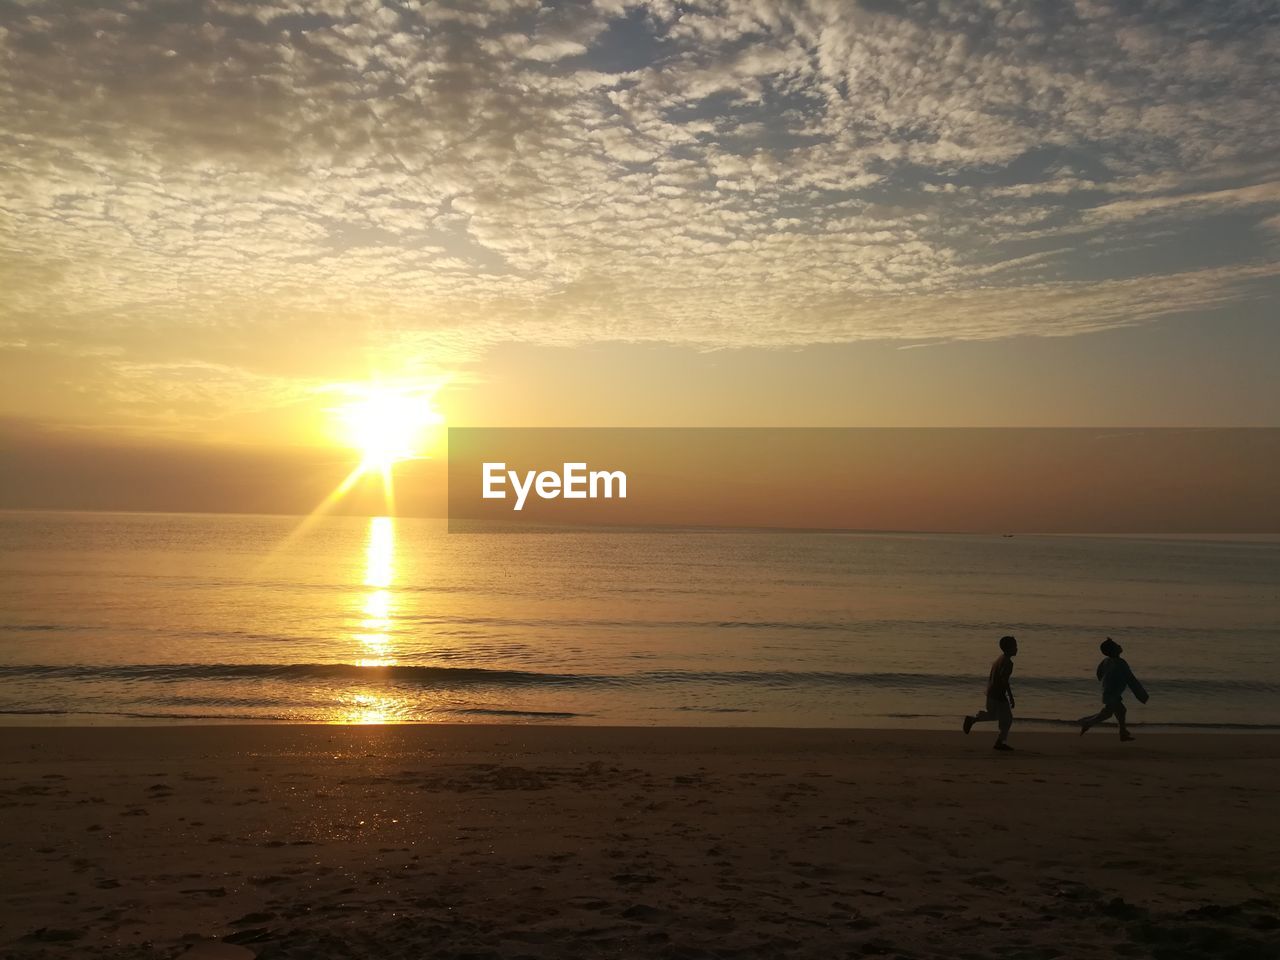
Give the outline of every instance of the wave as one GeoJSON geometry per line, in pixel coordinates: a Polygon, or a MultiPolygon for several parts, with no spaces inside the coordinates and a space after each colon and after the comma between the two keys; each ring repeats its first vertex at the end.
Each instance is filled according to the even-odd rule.
{"type": "Polygon", "coordinates": [[[0,627],[0,631],[25,632],[49,632],[72,631],[82,631],[92,629],[85,625],[30,623],[14,624],[2,623],[0,627]]]}
{"type": "MultiPolygon", "coordinates": [[[[306,715],[280,713],[184,712],[58,708],[0,708],[0,716],[96,717],[175,722],[286,723],[328,722],[329,718],[322,714],[306,715]]],[[[1263,733],[1280,731],[1279,723],[1205,722],[1160,721],[1147,723],[1131,721],[1130,728],[1156,730],[1197,730],[1211,732],[1263,733]]],[[[461,715],[504,717],[525,717],[548,720],[571,720],[592,715],[565,711],[508,710],[485,708],[460,708],[443,712],[461,715]]],[[[891,719],[940,721],[938,728],[954,726],[955,716],[915,713],[891,713],[879,715],[891,719]]],[[[1017,725],[1076,728],[1076,721],[1068,719],[1018,716],[1017,725]]],[[[750,711],[722,708],[678,707],[676,711],[685,712],[702,710],[713,713],[737,713],[750,711]]],[[[421,720],[408,720],[402,722],[417,723],[421,720]]]]}
{"type": "Polygon", "coordinates": [[[52,679],[117,680],[125,681],[238,680],[313,681],[320,680],[396,681],[428,686],[492,685],[496,686],[597,684],[619,679],[612,677],[478,668],[400,665],[370,666],[346,663],[244,664],[178,664],[70,665],[0,665],[0,677],[52,679]]]}
{"type": "MultiPolygon", "coordinates": [[[[468,667],[413,665],[370,666],[348,663],[177,663],[169,664],[69,665],[0,665],[0,678],[59,680],[114,680],[128,682],[237,681],[393,683],[425,688],[500,687],[634,687],[677,685],[745,686],[783,689],[804,687],[921,689],[981,689],[983,679],[969,675],[899,672],[787,671],[712,671],[678,670],[644,671],[623,674],[546,672],[468,667]]],[[[1153,689],[1202,695],[1241,693],[1273,694],[1280,691],[1280,684],[1256,679],[1199,678],[1148,678],[1153,689]]],[[[1017,678],[1017,688],[1047,691],[1097,690],[1093,677],[1021,677],[1017,678]]]]}
{"type": "Polygon", "coordinates": [[[461,715],[515,717],[531,717],[547,719],[568,719],[591,716],[587,714],[565,711],[547,711],[491,708],[456,708],[445,712],[461,715]]]}
{"type": "Polygon", "coordinates": [[[259,714],[164,712],[149,712],[125,710],[102,710],[47,708],[0,708],[0,716],[42,716],[75,717],[84,716],[118,718],[142,720],[168,720],[209,722],[214,721],[266,723],[305,722],[311,721],[320,722],[321,718],[310,718],[287,715],[259,714]]]}

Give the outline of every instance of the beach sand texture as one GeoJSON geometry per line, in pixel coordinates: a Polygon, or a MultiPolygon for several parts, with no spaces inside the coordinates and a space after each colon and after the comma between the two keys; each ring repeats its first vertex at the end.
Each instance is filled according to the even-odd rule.
{"type": "Polygon", "coordinates": [[[1280,781],[1280,737],[1144,734],[1122,747],[1112,727],[1087,735],[1013,732],[1017,754],[993,754],[990,729],[970,735],[901,731],[466,726],[0,728],[0,956],[135,958],[593,958],[833,957],[968,958],[1273,958],[1280,955],[1280,841],[1274,801],[1280,781]]]}

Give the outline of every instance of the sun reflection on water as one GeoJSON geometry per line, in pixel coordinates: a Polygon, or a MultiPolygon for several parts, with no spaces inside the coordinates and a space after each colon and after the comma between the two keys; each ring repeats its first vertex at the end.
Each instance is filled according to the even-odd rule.
{"type": "Polygon", "coordinates": [[[370,593],[365,600],[364,611],[369,619],[369,623],[376,623],[380,625],[386,625],[390,618],[391,602],[391,592],[386,589],[378,589],[370,593]]]}
{"type": "Polygon", "coordinates": [[[361,694],[355,696],[340,722],[349,724],[366,725],[376,725],[388,723],[394,719],[392,702],[387,698],[366,694],[361,694]]]}
{"type": "MultiPolygon", "coordinates": [[[[352,637],[358,643],[354,661],[357,666],[372,668],[392,666],[397,662],[391,636],[396,601],[391,587],[394,580],[394,523],[391,517],[375,517],[370,519],[366,552],[363,584],[372,589],[361,597],[358,626],[352,637]]],[[[367,694],[359,694],[343,707],[334,722],[358,724],[379,724],[391,721],[396,713],[394,702],[389,698],[367,694]]]]}

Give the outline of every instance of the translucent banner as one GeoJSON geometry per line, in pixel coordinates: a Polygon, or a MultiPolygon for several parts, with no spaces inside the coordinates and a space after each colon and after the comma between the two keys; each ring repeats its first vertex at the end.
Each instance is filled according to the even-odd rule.
{"type": "Polygon", "coordinates": [[[739,528],[1019,533],[1271,534],[1280,530],[1280,429],[1028,429],[700,428],[544,429],[454,428],[449,430],[449,515],[451,532],[624,528],[643,529],[739,528]]]}

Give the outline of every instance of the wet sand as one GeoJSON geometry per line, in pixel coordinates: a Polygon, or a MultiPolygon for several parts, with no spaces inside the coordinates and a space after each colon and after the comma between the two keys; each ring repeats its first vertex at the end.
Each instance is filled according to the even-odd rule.
{"type": "Polygon", "coordinates": [[[1270,958],[1280,955],[1280,836],[1275,825],[1280,736],[1151,734],[1122,747],[1111,728],[1088,735],[1014,732],[1015,754],[993,754],[990,733],[490,726],[225,726],[146,728],[0,728],[0,956],[138,958],[629,958],[795,957],[1008,958],[1270,958]]]}

